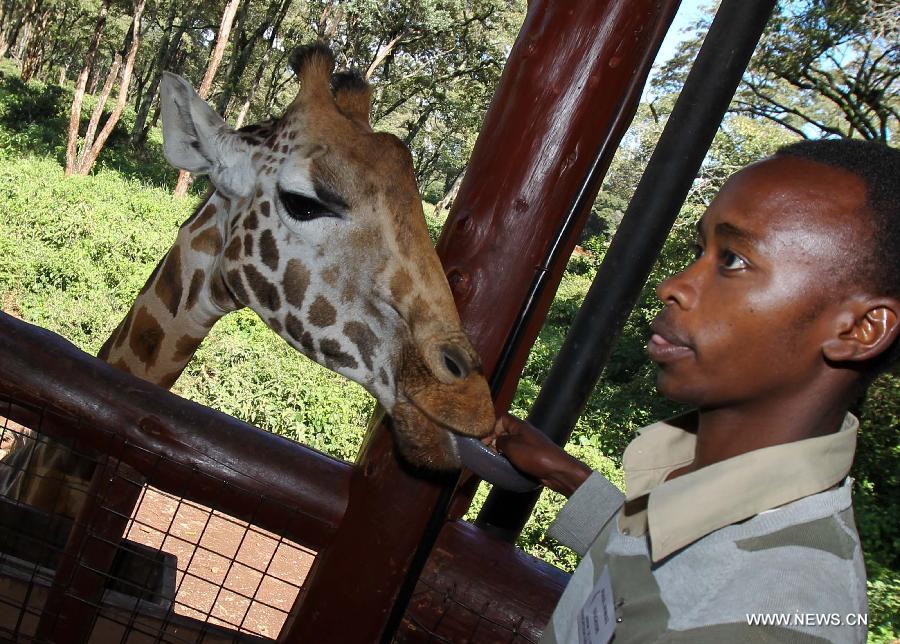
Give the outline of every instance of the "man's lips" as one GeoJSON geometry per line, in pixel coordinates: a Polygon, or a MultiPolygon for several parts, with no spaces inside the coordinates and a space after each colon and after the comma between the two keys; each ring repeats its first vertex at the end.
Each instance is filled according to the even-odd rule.
{"type": "Polygon", "coordinates": [[[670,325],[665,317],[661,315],[651,324],[652,334],[647,345],[648,354],[653,361],[660,364],[667,363],[692,355],[694,351],[689,342],[685,339],[670,325]]]}

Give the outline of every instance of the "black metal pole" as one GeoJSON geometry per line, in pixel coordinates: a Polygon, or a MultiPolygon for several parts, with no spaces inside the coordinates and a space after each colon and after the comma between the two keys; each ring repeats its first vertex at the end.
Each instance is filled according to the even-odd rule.
{"type": "MultiPolygon", "coordinates": [[[[606,255],[527,419],[560,444],[565,445],[608,359],[616,339],[638,297],[723,118],[775,4],[775,0],[724,0],[717,12],[656,147],[606,255]]],[[[509,541],[515,540],[529,517],[540,492],[512,493],[495,488],[489,495],[475,524],[509,541]]]]}

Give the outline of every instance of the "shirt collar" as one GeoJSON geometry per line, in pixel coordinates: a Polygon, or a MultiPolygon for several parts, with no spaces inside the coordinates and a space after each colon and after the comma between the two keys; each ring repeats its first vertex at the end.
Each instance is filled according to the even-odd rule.
{"type": "Polygon", "coordinates": [[[649,531],[652,560],[657,561],[712,532],[765,511],[827,489],[840,482],[849,472],[855,450],[858,420],[848,412],[838,432],[752,451],[703,468],[665,482],[668,473],[693,461],[696,442],[695,434],[666,421],[647,426],[629,446],[622,457],[628,501],[649,493],[647,510],[631,515],[620,514],[619,526],[623,533],[637,535],[649,531]]]}

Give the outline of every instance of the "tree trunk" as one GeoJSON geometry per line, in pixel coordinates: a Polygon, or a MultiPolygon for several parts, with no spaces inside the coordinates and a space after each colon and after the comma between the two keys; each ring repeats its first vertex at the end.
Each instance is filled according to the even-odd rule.
{"type": "Polygon", "coordinates": [[[158,90],[163,70],[168,68],[181,46],[181,40],[188,27],[188,20],[183,19],[174,34],[171,33],[173,28],[176,15],[174,2],[167,21],[161,45],[155,62],[153,75],[140,108],[137,113],[131,139],[131,145],[136,148],[142,148],[146,141],[149,131],[147,120],[150,113],[156,102],[158,90]]]}
{"type": "Polygon", "coordinates": [[[370,80],[379,66],[392,54],[397,45],[405,34],[403,31],[396,35],[387,43],[379,48],[374,59],[368,68],[365,74],[365,79],[370,80]]]}
{"type": "Polygon", "coordinates": [[[110,0],[105,0],[101,6],[95,24],[94,33],[86,55],[84,65],[76,81],[70,115],[66,154],[65,174],[69,177],[75,170],[75,164],[82,103],[88,78],[100,41],[107,17],[110,0]]]}
{"type": "Polygon", "coordinates": [[[459,191],[465,172],[464,168],[457,176],[448,192],[435,204],[434,217],[442,219],[446,217],[459,191]]]}
{"type": "Polygon", "coordinates": [[[411,147],[412,142],[421,129],[425,124],[435,108],[435,104],[430,104],[426,109],[422,110],[416,122],[405,136],[403,140],[404,144],[408,147],[411,147]]]}
{"type": "Polygon", "coordinates": [[[241,127],[248,114],[252,99],[258,89],[266,67],[269,61],[274,42],[290,4],[290,0],[282,0],[280,4],[279,10],[273,22],[267,20],[266,23],[272,22],[270,32],[265,44],[266,45],[262,59],[257,67],[253,80],[236,119],[234,127],[237,129],[241,127]]]}
{"type": "MultiPolygon", "coordinates": [[[[201,98],[207,99],[214,77],[223,57],[228,41],[233,21],[241,0],[229,0],[222,17],[214,48],[205,74],[198,91],[201,98]]],[[[179,174],[173,196],[180,197],[185,195],[191,182],[191,174],[182,170],[179,174]]]]}
{"type": "MultiPolygon", "coordinates": [[[[224,116],[231,98],[243,72],[246,68],[249,56],[262,32],[257,33],[255,29],[248,33],[247,22],[249,7],[249,0],[240,0],[233,27],[234,35],[232,39],[232,52],[224,71],[224,81],[215,108],[218,113],[224,116]]],[[[268,22],[265,17],[262,22],[268,22]]]]}
{"type": "Polygon", "coordinates": [[[40,69],[45,45],[45,39],[41,37],[34,37],[34,33],[45,35],[52,11],[45,9],[33,22],[30,28],[31,38],[29,38],[22,57],[22,65],[21,78],[23,82],[27,82],[37,76],[40,69]]]}
{"type": "Polygon", "coordinates": [[[325,42],[329,42],[333,39],[339,25],[343,22],[346,10],[343,4],[339,1],[325,5],[316,26],[316,34],[319,39],[325,42]]]}
{"type": "Polygon", "coordinates": [[[20,46],[20,52],[22,49],[21,44],[18,42],[20,33],[24,32],[26,34],[24,40],[27,41],[27,35],[29,32],[31,16],[40,9],[41,0],[32,0],[26,5],[22,14],[18,20],[13,20],[14,23],[6,43],[7,50],[13,50],[18,43],[20,46]]]}
{"type": "Polygon", "coordinates": [[[103,110],[118,74],[121,63],[121,58],[119,54],[116,54],[114,61],[107,75],[106,80],[93,110],[84,138],[84,145],[82,149],[81,154],[76,165],[79,174],[86,174],[86,172],[79,171],[85,164],[88,157],[103,110]]]}
{"type": "Polygon", "coordinates": [[[88,151],[77,169],[78,174],[85,175],[89,172],[117,122],[120,118],[126,104],[132,70],[140,42],[140,27],[141,17],[146,4],[146,0],[134,0],[134,11],[131,29],[131,44],[126,61],[122,69],[118,100],[112,112],[94,142],[85,141],[85,147],[88,151]]]}

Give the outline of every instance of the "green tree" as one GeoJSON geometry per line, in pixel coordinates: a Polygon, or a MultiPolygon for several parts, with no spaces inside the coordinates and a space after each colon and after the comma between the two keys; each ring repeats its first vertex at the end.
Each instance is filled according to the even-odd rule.
{"type": "MultiPolygon", "coordinates": [[[[889,141],[900,130],[900,44],[896,37],[897,4],[888,0],[792,0],[777,5],[746,74],[730,111],[770,120],[804,138],[828,136],[850,137],[889,141]]],[[[693,27],[694,35],[683,43],[675,56],[663,66],[653,82],[655,89],[668,93],[680,87],[712,17],[707,15],[693,27]]]]}

